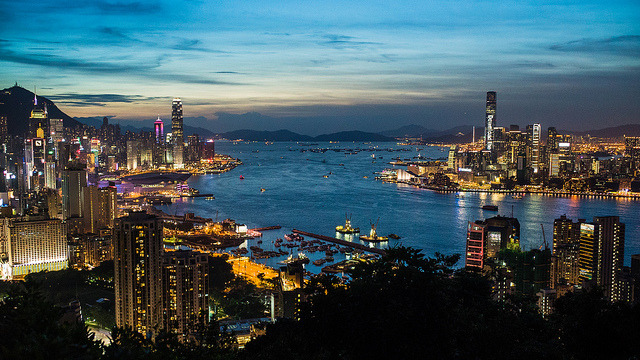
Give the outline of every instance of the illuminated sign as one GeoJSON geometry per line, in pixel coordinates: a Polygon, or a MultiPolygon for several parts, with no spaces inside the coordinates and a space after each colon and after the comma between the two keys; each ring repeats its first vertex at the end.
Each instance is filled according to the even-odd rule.
{"type": "Polygon", "coordinates": [[[560,147],[570,147],[571,145],[571,144],[566,142],[562,142],[557,145],[560,147]]]}

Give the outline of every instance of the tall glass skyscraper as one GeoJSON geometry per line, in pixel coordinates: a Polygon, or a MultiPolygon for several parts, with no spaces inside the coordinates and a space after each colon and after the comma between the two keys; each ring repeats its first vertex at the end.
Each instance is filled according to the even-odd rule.
{"type": "Polygon", "coordinates": [[[183,120],[183,114],[182,103],[180,98],[174,98],[172,104],[172,128],[173,150],[173,158],[174,168],[182,168],[184,165],[183,157],[184,147],[183,120]]]}
{"type": "Polygon", "coordinates": [[[486,150],[492,151],[494,147],[494,136],[493,132],[496,125],[496,92],[494,91],[487,92],[486,103],[485,128],[485,146],[486,150]]]}

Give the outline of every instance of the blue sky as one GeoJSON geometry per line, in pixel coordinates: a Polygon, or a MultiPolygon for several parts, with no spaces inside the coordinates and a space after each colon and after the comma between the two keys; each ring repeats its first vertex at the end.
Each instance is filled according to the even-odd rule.
{"type": "Polygon", "coordinates": [[[154,121],[157,115],[169,119],[172,97],[182,97],[186,121],[218,131],[234,130],[241,116],[243,126],[272,131],[282,127],[308,134],[355,129],[380,131],[414,123],[439,130],[458,125],[483,125],[485,92],[492,89],[498,92],[498,125],[538,123],[563,129],[594,129],[640,121],[640,1],[196,1],[31,1],[21,2],[0,0],[0,85],[11,87],[15,82],[55,101],[65,112],[74,117],[108,116],[121,121],[154,121]]]}

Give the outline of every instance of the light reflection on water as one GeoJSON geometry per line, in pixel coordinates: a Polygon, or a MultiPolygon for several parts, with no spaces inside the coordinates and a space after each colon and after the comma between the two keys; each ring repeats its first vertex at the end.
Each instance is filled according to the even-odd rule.
{"type": "MultiPolygon", "coordinates": [[[[295,143],[276,143],[268,146],[261,143],[244,143],[216,142],[216,152],[240,158],[245,164],[230,172],[219,175],[191,176],[189,184],[204,193],[213,193],[216,200],[188,199],[179,201],[164,210],[173,213],[177,209],[177,213],[194,212],[200,216],[222,219],[231,218],[252,228],[276,225],[281,225],[284,229],[264,232],[263,249],[293,228],[329,236],[336,236],[335,226],[344,224],[345,213],[352,214],[352,225],[367,234],[371,223],[379,218],[378,235],[398,234],[402,239],[389,241],[388,245],[401,244],[422,249],[428,257],[437,252],[448,254],[464,254],[467,222],[500,215],[517,217],[521,225],[521,244],[524,249],[538,248],[543,242],[540,223],[544,225],[547,241],[551,243],[553,220],[563,214],[572,219],[584,218],[591,222],[593,216],[618,215],[626,225],[625,264],[629,264],[631,254],[640,253],[639,229],[637,215],[640,204],[636,201],[623,199],[596,199],[577,197],[553,197],[541,195],[527,195],[522,199],[513,199],[511,195],[492,193],[464,193],[464,197],[457,197],[453,194],[442,194],[401,184],[384,183],[374,180],[374,172],[393,167],[387,163],[395,157],[412,158],[419,154],[433,158],[442,158],[447,154],[434,147],[410,147],[410,152],[384,152],[379,148],[401,148],[389,143],[364,144],[360,143],[321,144],[313,146],[301,146],[295,143]],[[349,155],[330,151],[323,153],[300,152],[301,149],[324,148],[365,148],[378,145],[378,150],[349,155]],[[482,205],[498,205],[499,212],[482,210],[482,205]]],[[[275,263],[281,259],[270,259],[266,263],[275,263]]],[[[336,254],[336,261],[345,259],[336,254]]]]}

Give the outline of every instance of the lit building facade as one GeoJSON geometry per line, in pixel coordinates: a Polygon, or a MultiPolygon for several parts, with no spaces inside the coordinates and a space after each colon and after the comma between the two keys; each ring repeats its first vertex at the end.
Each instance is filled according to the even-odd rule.
{"type": "Polygon", "coordinates": [[[465,266],[468,268],[475,268],[482,270],[484,266],[485,250],[487,231],[487,226],[483,224],[468,222],[466,251],[465,266]]]}
{"type": "Polygon", "coordinates": [[[82,218],[84,214],[84,193],[83,188],[87,187],[87,172],[82,169],[74,170],[71,169],[62,171],[62,203],[63,219],[76,218],[82,218]]]}
{"type": "Polygon", "coordinates": [[[1,233],[8,236],[7,265],[2,267],[3,272],[2,279],[20,279],[30,273],[45,271],[56,271],[68,268],[68,259],[66,235],[63,229],[62,221],[58,219],[33,219],[23,218],[3,218],[1,224],[4,228],[1,233]]]}

